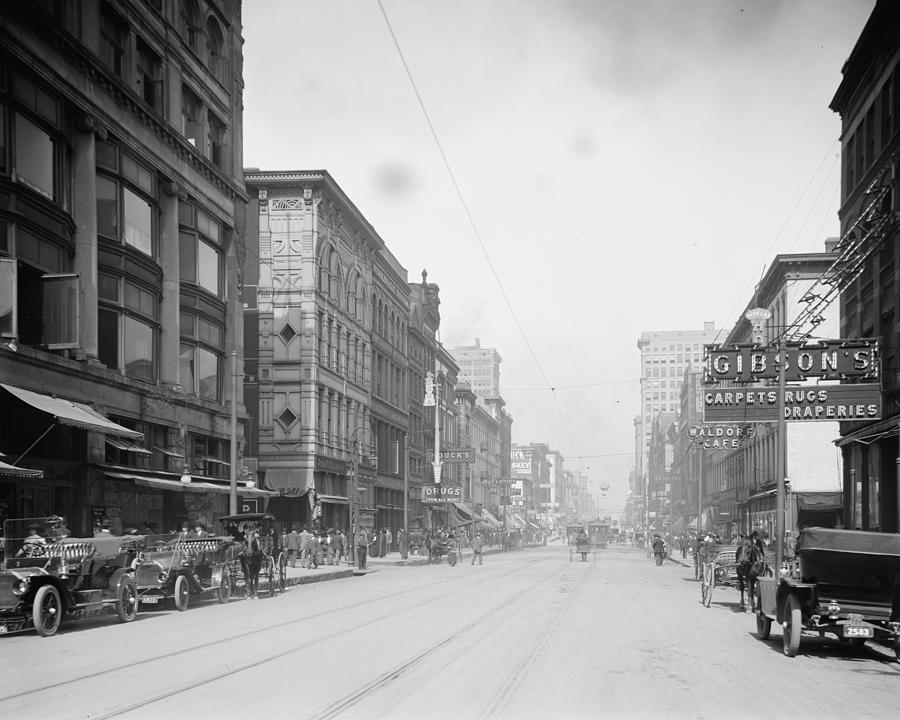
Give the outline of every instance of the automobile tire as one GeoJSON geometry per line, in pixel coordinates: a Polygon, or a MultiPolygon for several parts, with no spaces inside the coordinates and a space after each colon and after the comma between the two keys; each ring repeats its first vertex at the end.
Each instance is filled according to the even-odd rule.
{"type": "Polygon", "coordinates": [[[219,586],[217,589],[216,598],[219,603],[224,604],[229,602],[232,592],[232,585],[229,573],[225,570],[222,574],[219,586]]]}
{"type": "Polygon", "coordinates": [[[757,635],[759,639],[764,641],[769,639],[771,630],[772,619],[763,613],[761,609],[761,594],[758,584],[754,590],[756,611],[757,635]]]}
{"type": "Polygon", "coordinates": [[[187,578],[183,575],[180,575],[176,578],[174,590],[174,603],[177,610],[182,611],[187,610],[189,603],[189,590],[187,578]]]}
{"type": "Polygon", "coordinates": [[[52,585],[44,585],[38,589],[33,602],[32,611],[32,618],[35,629],[40,636],[47,637],[54,635],[60,627],[62,615],[62,606],[58,590],[52,585]]]}
{"type": "Polygon", "coordinates": [[[138,610],[138,596],[136,586],[134,579],[129,576],[123,578],[117,589],[116,604],[116,612],[120,622],[126,623],[134,620],[138,610]]]}
{"type": "Polygon", "coordinates": [[[790,594],[785,603],[783,629],[783,651],[785,656],[790,657],[795,657],[799,650],[801,634],[802,634],[802,612],[800,603],[795,594],[790,594]]]}

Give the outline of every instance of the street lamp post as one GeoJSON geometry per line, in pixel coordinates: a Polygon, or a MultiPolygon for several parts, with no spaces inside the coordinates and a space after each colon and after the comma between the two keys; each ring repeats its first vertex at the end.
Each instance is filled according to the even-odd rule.
{"type": "Polygon", "coordinates": [[[356,535],[359,525],[358,520],[359,512],[358,501],[359,486],[358,479],[359,455],[359,442],[356,438],[357,433],[362,430],[367,430],[366,425],[360,425],[353,430],[350,436],[351,450],[349,483],[348,494],[348,503],[350,527],[350,534],[349,543],[350,547],[348,555],[352,564],[356,564],[356,535]]]}

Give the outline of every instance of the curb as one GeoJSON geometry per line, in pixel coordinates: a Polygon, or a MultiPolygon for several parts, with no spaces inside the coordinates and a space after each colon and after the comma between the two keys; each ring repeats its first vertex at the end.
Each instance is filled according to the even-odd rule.
{"type": "Polygon", "coordinates": [[[286,587],[300,585],[308,584],[350,577],[356,573],[353,568],[336,571],[313,575],[306,575],[286,578],[286,587]]]}

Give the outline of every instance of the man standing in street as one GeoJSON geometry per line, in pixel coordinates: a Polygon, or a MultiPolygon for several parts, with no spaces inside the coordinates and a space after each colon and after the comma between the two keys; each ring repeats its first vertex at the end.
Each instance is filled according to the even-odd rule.
{"type": "Polygon", "coordinates": [[[370,540],[368,533],[364,528],[360,528],[357,532],[355,540],[357,559],[357,568],[365,571],[367,563],[368,548],[370,540]]]}
{"type": "Polygon", "coordinates": [[[301,560],[301,567],[305,568],[309,568],[309,547],[312,536],[307,529],[304,525],[298,535],[299,539],[299,548],[301,560]]]}
{"type": "Polygon", "coordinates": [[[472,548],[473,552],[472,565],[474,565],[477,557],[479,566],[483,564],[483,540],[480,532],[476,532],[476,533],[472,540],[472,548]]]}
{"type": "Polygon", "coordinates": [[[385,542],[386,554],[392,552],[393,534],[389,526],[385,530],[385,542]]]}

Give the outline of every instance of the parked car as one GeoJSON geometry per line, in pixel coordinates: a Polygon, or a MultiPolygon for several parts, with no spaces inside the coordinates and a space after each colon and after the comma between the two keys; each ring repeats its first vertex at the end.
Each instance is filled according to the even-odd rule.
{"type": "Polygon", "coordinates": [[[205,538],[184,538],[170,537],[147,541],[135,564],[135,576],[140,605],[156,605],[172,600],[176,609],[180,611],[187,610],[190,596],[212,595],[221,603],[226,603],[230,600],[233,581],[230,568],[237,557],[238,550],[231,538],[222,536],[205,538]]]}
{"type": "Polygon", "coordinates": [[[54,635],[64,620],[114,613],[121,622],[130,622],[135,618],[138,608],[137,592],[130,564],[135,555],[128,545],[134,545],[134,537],[123,547],[124,538],[112,536],[105,538],[81,538],[61,537],[62,517],[51,517],[8,520],[4,522],[4,551],[0,574],[0,635],[33,629],[43,636],[54,635]]]}

